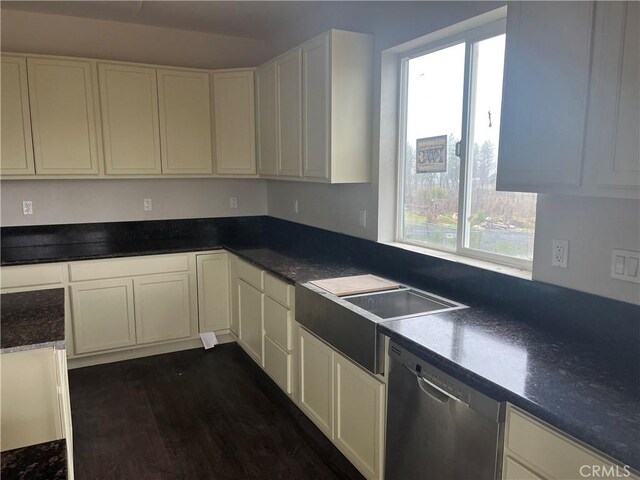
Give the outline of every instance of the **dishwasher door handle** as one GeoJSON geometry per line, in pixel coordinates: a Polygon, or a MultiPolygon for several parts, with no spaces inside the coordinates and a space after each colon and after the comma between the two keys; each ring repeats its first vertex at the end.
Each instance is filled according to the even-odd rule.
{"type": "Polygon", "coordinates": [[[468,406],[468,404],[462,400],[458,398],[426,379],[417,375],[416,374],[417,381],[419,386],[421,390],[435,400],[441,403],[447,403],[449,399],[451,399],[464,405],[468,406]]]}

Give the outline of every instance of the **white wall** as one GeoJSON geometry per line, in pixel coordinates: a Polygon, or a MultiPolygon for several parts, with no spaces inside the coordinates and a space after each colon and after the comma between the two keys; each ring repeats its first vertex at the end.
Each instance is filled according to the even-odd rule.
{"type": "Polygon", "coordinates": [[[1,181],[0,186],[0,216],[2,226],[104,222],[144,220],[258,215],[267,214],[266,195],[266,185],[264,181],[251,179],[230,180],[220,179],[118,179],[112,180],[59,180],[1,181]],[[22,215],[22,200],[32,200],[34,215],[22,215]],[[152,198],[153,211],[143,211],[143,198],[152,198]],[[238,209],[229,209],[229,196],[238,197],[238,209]]]}
{"type": "Polygon", "coordinates": [[[182,30],[84,18],[1,9],[1,51],[88,57],[104,59],[204,68],[229,68],[255,66],[263,60],[266,54],[264,42],[260,40],[182,30]]]}
{"type": "Polygon", "coordinates": [[[640,304],[640,285],[610,278],[611,258],[611,250],[615,248],[640,251],[640,204],[637,200],[566,196],[539,195],[538,200],[533,272],[534,279],[632,303],[640,304]],[[569,240],[568,269],[551,266],[552,239],[569,240]]]}

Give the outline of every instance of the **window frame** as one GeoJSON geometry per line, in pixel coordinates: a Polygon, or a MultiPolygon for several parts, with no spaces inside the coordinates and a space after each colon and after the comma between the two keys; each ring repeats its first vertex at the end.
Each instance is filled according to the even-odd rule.
{"type": "Polygon", "coordinates": [[[395,241],[401,243],[429,250],[434,250],[481,260],[500,265],[504,265],[530,271],[532,267],[532,261],[478,250],[465,246],[470,233],[467,217],[470,206],[472,176],[468,175],[470,169],[469,162],[471,146],[468,141],[472,129],[473,107],[473,99],[476,73],[474,61],[477,55],[474,51],[478,42],[500,35],[506,34],[506,13],[505,16],[474,28],[468,29],[424,44],[418,47],[398,55],[398,107],[397,150],[396,154],[397,164],[396,216],[395,241]],[[404,188],[406,168],[406,147],[408,92],[408,68],[409,60],[453,46],[465,43],[465,55],[460,153],[460,168],[457,230],[456,235],[456,246],[453,250],[438,246],[409,240],[403,237],[404,217],[404,188]]]}

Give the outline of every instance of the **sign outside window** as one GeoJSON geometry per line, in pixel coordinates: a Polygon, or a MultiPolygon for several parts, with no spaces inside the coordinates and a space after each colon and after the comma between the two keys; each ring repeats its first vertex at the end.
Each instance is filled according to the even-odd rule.
{"type": "Polygon", "coordinates": [[[447,171],[447,136],[443,135],[416,139],[416,173],[435,173],[447,171]]]}

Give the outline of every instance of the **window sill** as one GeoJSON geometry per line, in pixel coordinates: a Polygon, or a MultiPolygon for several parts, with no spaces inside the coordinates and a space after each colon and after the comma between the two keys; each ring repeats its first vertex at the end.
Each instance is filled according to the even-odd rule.
{"type": "Polygon", "coordinates": [[[386,245],[433,257],[439,258],[453,262],[487,270],[526,280],[532,280],[532,272],[525,269],[511,266],[503,265],[450,252],[446,252],[407,244],[395,241],[389,242],[380,242],[386,245]]]}

